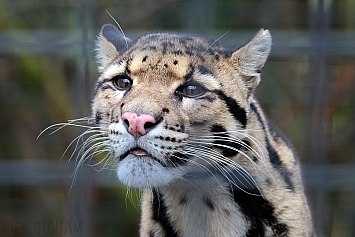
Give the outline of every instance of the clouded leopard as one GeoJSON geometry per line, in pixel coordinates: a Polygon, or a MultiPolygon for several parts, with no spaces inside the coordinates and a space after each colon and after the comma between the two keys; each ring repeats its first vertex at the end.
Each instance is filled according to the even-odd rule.
{"type": "Polygon", "coordinates": [[[96,49],[100,75],[95,88],[92,109],[102,142],[115,163],[119,180],[126,186],[143,190],[140,237],[213,237],[290,236],[296,237],[313,235],[310,213],[305,196],[298,161],[290,143],[266,118],[253,94],[260,81],[260,74],[271,48],[271,36],[268,30],[261,29],[249,42],[235,50],[229,50],[221,46],[215,41],[198,36],[172,33],[156,33],[144,35],[134,41],[127,38],[114,25],[104,25],[98,37],[96,49]]]}

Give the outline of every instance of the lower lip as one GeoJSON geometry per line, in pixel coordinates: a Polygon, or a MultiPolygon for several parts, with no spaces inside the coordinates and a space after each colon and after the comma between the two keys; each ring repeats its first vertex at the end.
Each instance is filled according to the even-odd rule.
{"type": "Polygon", "coordinates": [[[149,156],[148,152],[144,151],[146,150],[138,149],[132,149],[130,152],[130,154],[132,154],[136,156],[149,156]]]}
{"type": "Polygon", "coordinates": [[[152,159],[160,163],[161,163],[161,161],[153,156],[149,153],[143,149],[135,148],[128,151],[120,157],[120,159],[121,161],[125,159],[126,157],[130,157],[134,159],[134,158],[139,159],[152,159]]]}

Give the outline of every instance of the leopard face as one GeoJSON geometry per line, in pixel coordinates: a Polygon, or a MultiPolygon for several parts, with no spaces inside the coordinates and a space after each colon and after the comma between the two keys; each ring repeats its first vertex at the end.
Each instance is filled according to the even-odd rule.
{"type": "Polygon", "coordinates": [[[217,167],[222,167],[225,171],[238,167],[238,159],[242,159],[241,148],[249,143],[244,140],[248,135],[249,100],[260,79],[260,70],[264,64],[270,49],[271,39],[268,31],[261,30],[248,44],[235,51],[229,51],[214,41],[196,36],[166,33],[147,34],[134,41],[124,37],[113,25],[104,25],[97,41],[97,57],[101,75],[97,82],[92,105],[93,115],[106,141],[106,145],[117,164],[117,175],[121,182],[130,187],[138,188],[155,187],[168,185],[176,180],[183,179],[194,173],[212,172],[217,167]]]}

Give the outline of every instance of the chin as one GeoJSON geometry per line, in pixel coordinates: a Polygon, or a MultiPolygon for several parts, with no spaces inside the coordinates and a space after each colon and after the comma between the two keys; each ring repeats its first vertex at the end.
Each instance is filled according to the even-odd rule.
{"type": "Polygon", "coordinates": [[[182,172],[175,168],[171,167],[165,167],[160,163],[156,160],[151,157],[147,156],[140,157],[130,154],[118,163],[117,170],[117,175],[119,180],[126,186],[132,188],[142,189],[156,187],[160,187],[165,186],[174,181],[182,177],[182,172]]]}

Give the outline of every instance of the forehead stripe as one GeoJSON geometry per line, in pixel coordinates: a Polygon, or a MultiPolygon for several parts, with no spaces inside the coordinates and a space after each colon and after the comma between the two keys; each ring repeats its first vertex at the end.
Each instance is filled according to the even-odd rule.
{"type": "Polygon", "coordinates": [[[225,95],[222,91],[218,90],[213,90],[213,91],[221,100],[225,101],[226,104],[230,113],[234,116],[235,119],[241,123],[243,128],[245,128],[247,123],[247,118],[246,111],[241,107],[238,104],[234,99],[225,95]]]}
{"type": "Polygon", "coordinates": [[[195,68],[191,65],[193,64],[189,64],[188,67],[189,67],[185,76],[184,77],[185,80],[187,80],[191,78],[195,70],[195,68]]]}
{"type": "Polygon", "coordinates": [[[205,67],[206,66],[200,65],[198,67],[198,71],[202,74],[213,75],[212,71],[205,67]]]}

